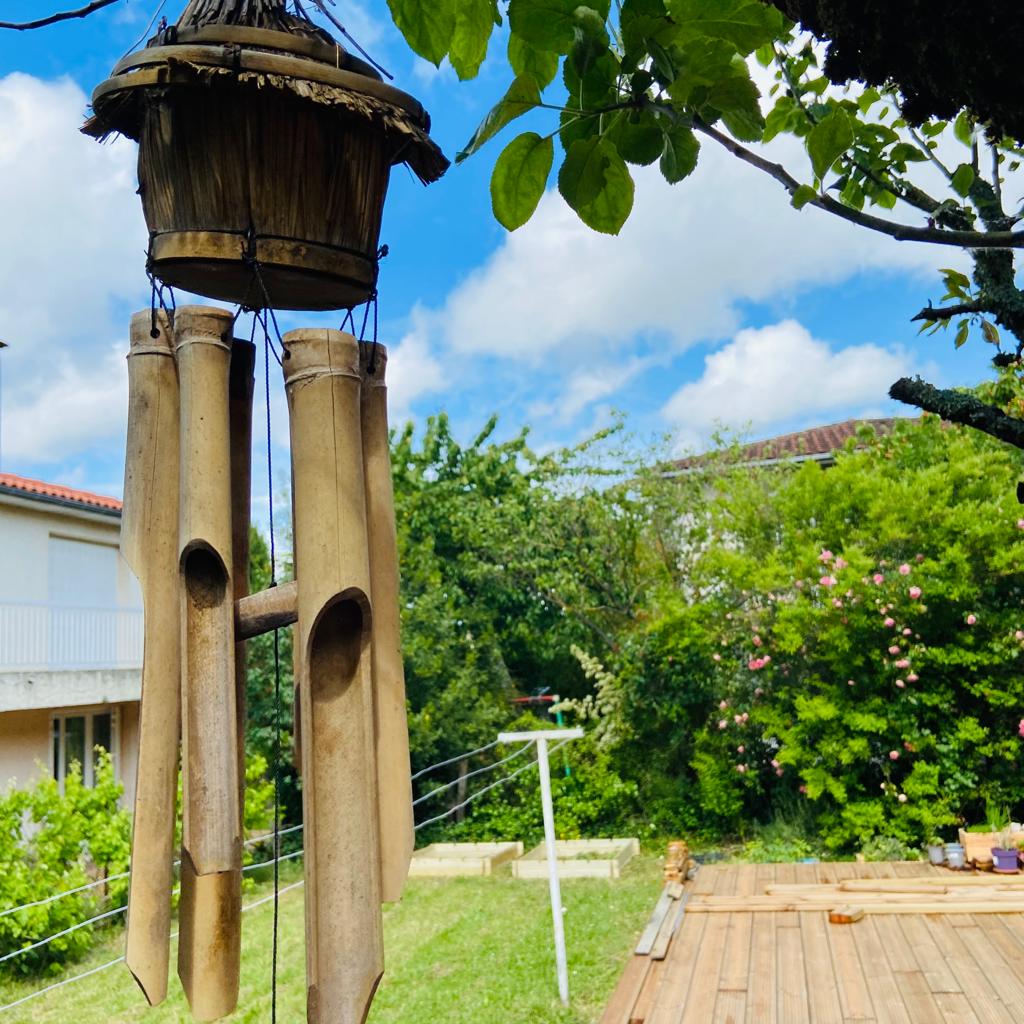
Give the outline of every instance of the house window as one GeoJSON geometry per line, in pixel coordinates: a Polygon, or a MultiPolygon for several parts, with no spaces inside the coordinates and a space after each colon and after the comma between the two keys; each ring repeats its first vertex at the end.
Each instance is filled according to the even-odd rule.
{"type": "Polygon", "coordinates": [[[61,784],[75,763],[80,765],[85,786],[94,786],[99,758],[98,746],[112,754],[116,777],[117,773],[117,719],[115,709],[55,714],[52,719],[51,738],[51,763],[53,775],[61,784]]]}

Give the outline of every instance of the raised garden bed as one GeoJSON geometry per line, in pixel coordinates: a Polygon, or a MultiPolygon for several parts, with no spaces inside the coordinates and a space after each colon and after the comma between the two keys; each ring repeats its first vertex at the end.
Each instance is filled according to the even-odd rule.
{"type": "Polygon", "coordinates": [[[492,874],[495,867],[522,855],[524,848],[523,842],[483,842],[479,843],[435,843],[414,852],[410,867],[410,876],[425,877],[484,876],[492,874]]]}
{"type": "MultiPolygon", "coordinates": [[[[563,878],[584,877],[618,878],[622,868],[640,851],[639,842],[636,838],[564,840],[556,842],[556,851],[559,876],[563,878]]],[[[548,878],[547,854],[546,845],[542,843],[512,863],[512,871],[514,878],[548,878]]]]}

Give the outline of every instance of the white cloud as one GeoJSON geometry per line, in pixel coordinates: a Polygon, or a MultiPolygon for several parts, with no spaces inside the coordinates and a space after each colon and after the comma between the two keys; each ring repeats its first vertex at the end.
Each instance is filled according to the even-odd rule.
{"type": "Polygon", "coordinates": [[[706,357],[702,377],[679,388],[664,406],[663,415],[672,424],[682,447],[700,447],[718,424],[735,429],[763,427],[799,417],[816,417],[824,414],[843,413],[866,406],[876,406],[895,379],[911,370],[911,359],[906,353],[872,344],[855,345],[836,350],[814,337],[796,320],[786,320],[768,327],[740,330],[731,342],[706,357]]]}
{"type": "Polygon", "coordinates": [[[31,395],[23,393],[5,409],[3,429],[3,453],[5,460],[40,462],[56,462],[75,457],[101,443],[122,446],[127,420],[127,379],[123,346],[117,343],[107,349],[102,358],[83,370],[67,362],[57,364],[45,385],[31,395]]]}
{"type": "Polygon", "coordinates": [[[402,338],[397,345],[389,348],[388,356],[387,379],[391,422],[394,426],[411,417],[411,404],[422,395],[443,391],[445,387],[445,377],[441,363],[430,350],[429,339],[420,331],[415,329],[402,338]]]}
{"type": "MultiPolygon", "coordinates": [[[[637,170],[636,207],[618,238],[600,235],[585,228],[557,194],[548,192],[530,223],[508,237],[493,256],[451,293],[435,328],[456,351],[492,354],[516,361],[575,359],[585,352],[589,358],[637,347],[638,338],[653,336],[677,351],[701,339],[729,336],[740,326],[739,303],[792,296],[799,288],[838,283],[865,269],[925,272],[951,256],[935,247],[893,241],[811,208],[793,211],[780,187],[761,173],[705,141],[698,169],[691,178],[673,187],[664,182],[656,168],[637,170]]],[[[805,160],[795,139],[772,144],[772,157],[805,160]]]]}
{"type": "Polygon", "coordinates": [[[144,274],[145,228],[135,188],[135,145],[120,139],[102,146],[79,133],[87,101],[81,89],[68,79],[45,81],[17,72],[0,79],[0,223],[4,228],[0,253],[0,336],[11,345],[4,353],[4,457],[54,459],[109,441],[119,444],[118,425],[123,423],[126,374],[123,359],[110,360],[109,339],[124,335],[119,354],[128,349],[122,302],[132,298],[142,307],[148,298],[144,274]]]}

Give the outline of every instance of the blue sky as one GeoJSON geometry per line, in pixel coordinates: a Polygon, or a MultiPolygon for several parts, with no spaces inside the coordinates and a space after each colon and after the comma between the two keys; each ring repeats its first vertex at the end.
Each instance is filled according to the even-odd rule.
{"type": "MultiPolygon", "coordinates": [[[[873,236],[812,209],[793,211],[777,185],[707,144],[695,175],[671,188],[650,170],[638,171],[635,213],[619,238],[599,237],[577,222],[556,194],[546,195],[532,223],[509,236],[491,216],[487,183],[500,139],[426,190],[401,167],[393,173],[382,237],[391,249],[381,273],[381,339],[391,350],[392,422],[448,411],[460,436],[469,439],[492,412],[498,412],[504,436],[530,424],[538,448],[581,440],[620,410],[639,437],[668,435],[678,449],[702,446],[718,422],[756,438],[857,415],[907,414],[884,397],[889,383],[904,372],[920,372],[940,384],[971,383],[989,374],[980,343],[954,353],[951,337],[919,338],[909,316],[941,293],[935,267],[966,264],[960,253],[873,236]]],[[[77,134],[90,90],[140,37],[157,0],[127,0],[86,20],[29,33],[0,33],[0,337],[11,345],[3,354],[1,469],[120,494],[126,397],[124,359],[128,316],[150,301],[143,269],[145,230],[134,188],[134,145],[123,141],[101,146],[77,134]]],[[[449,68],[437,71],[411,54],[388,20],[383,2],[338,2],[338,13],[357,37],[431,111],[436,139],[452,157],[507,85],[507,70],[492,54],[475,82],[460,84],[449,68]]],[[[280,378],[272,375],[277,492],[286,476],[287,429],[280,378]]],[[[339,323],[334,314],[287,314],[281,328],[339,323]]],[[[783,139],[772,150],[806,178],[804,155],[783,139]]],[[[4,17],[38,16],[40,0],[6,3],[4,17]]],[[[265,458],[257,453],[256,480],[266,481],[265,458]]],[[[253,501],[266,503],[266,482],[257,482],[253,501]]],[[[165,8],[176,17],[181,0],[165,8]]]]}

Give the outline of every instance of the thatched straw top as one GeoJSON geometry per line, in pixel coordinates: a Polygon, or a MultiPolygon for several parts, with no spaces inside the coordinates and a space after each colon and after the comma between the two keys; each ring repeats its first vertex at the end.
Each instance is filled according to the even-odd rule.
{"type": "Polygon", "coordinates": [[[315,23],[286,13],[283,0],[190,0],[177,24],[156,34],[143,49],[117,62],[110,78],[99,85],[92,96],[93,113],[81,130],[101,140],[114,132],[139,140],[146,105],[166,98],[179,88],[233,83],[255,91],[269,88],[369,123],[388,138],[393,163],[407,163],[425,184],[438,180],[450,163],[429,136],[430,117],[415,98],[383,82],[371,66],[352,56],[315,23]]]}

